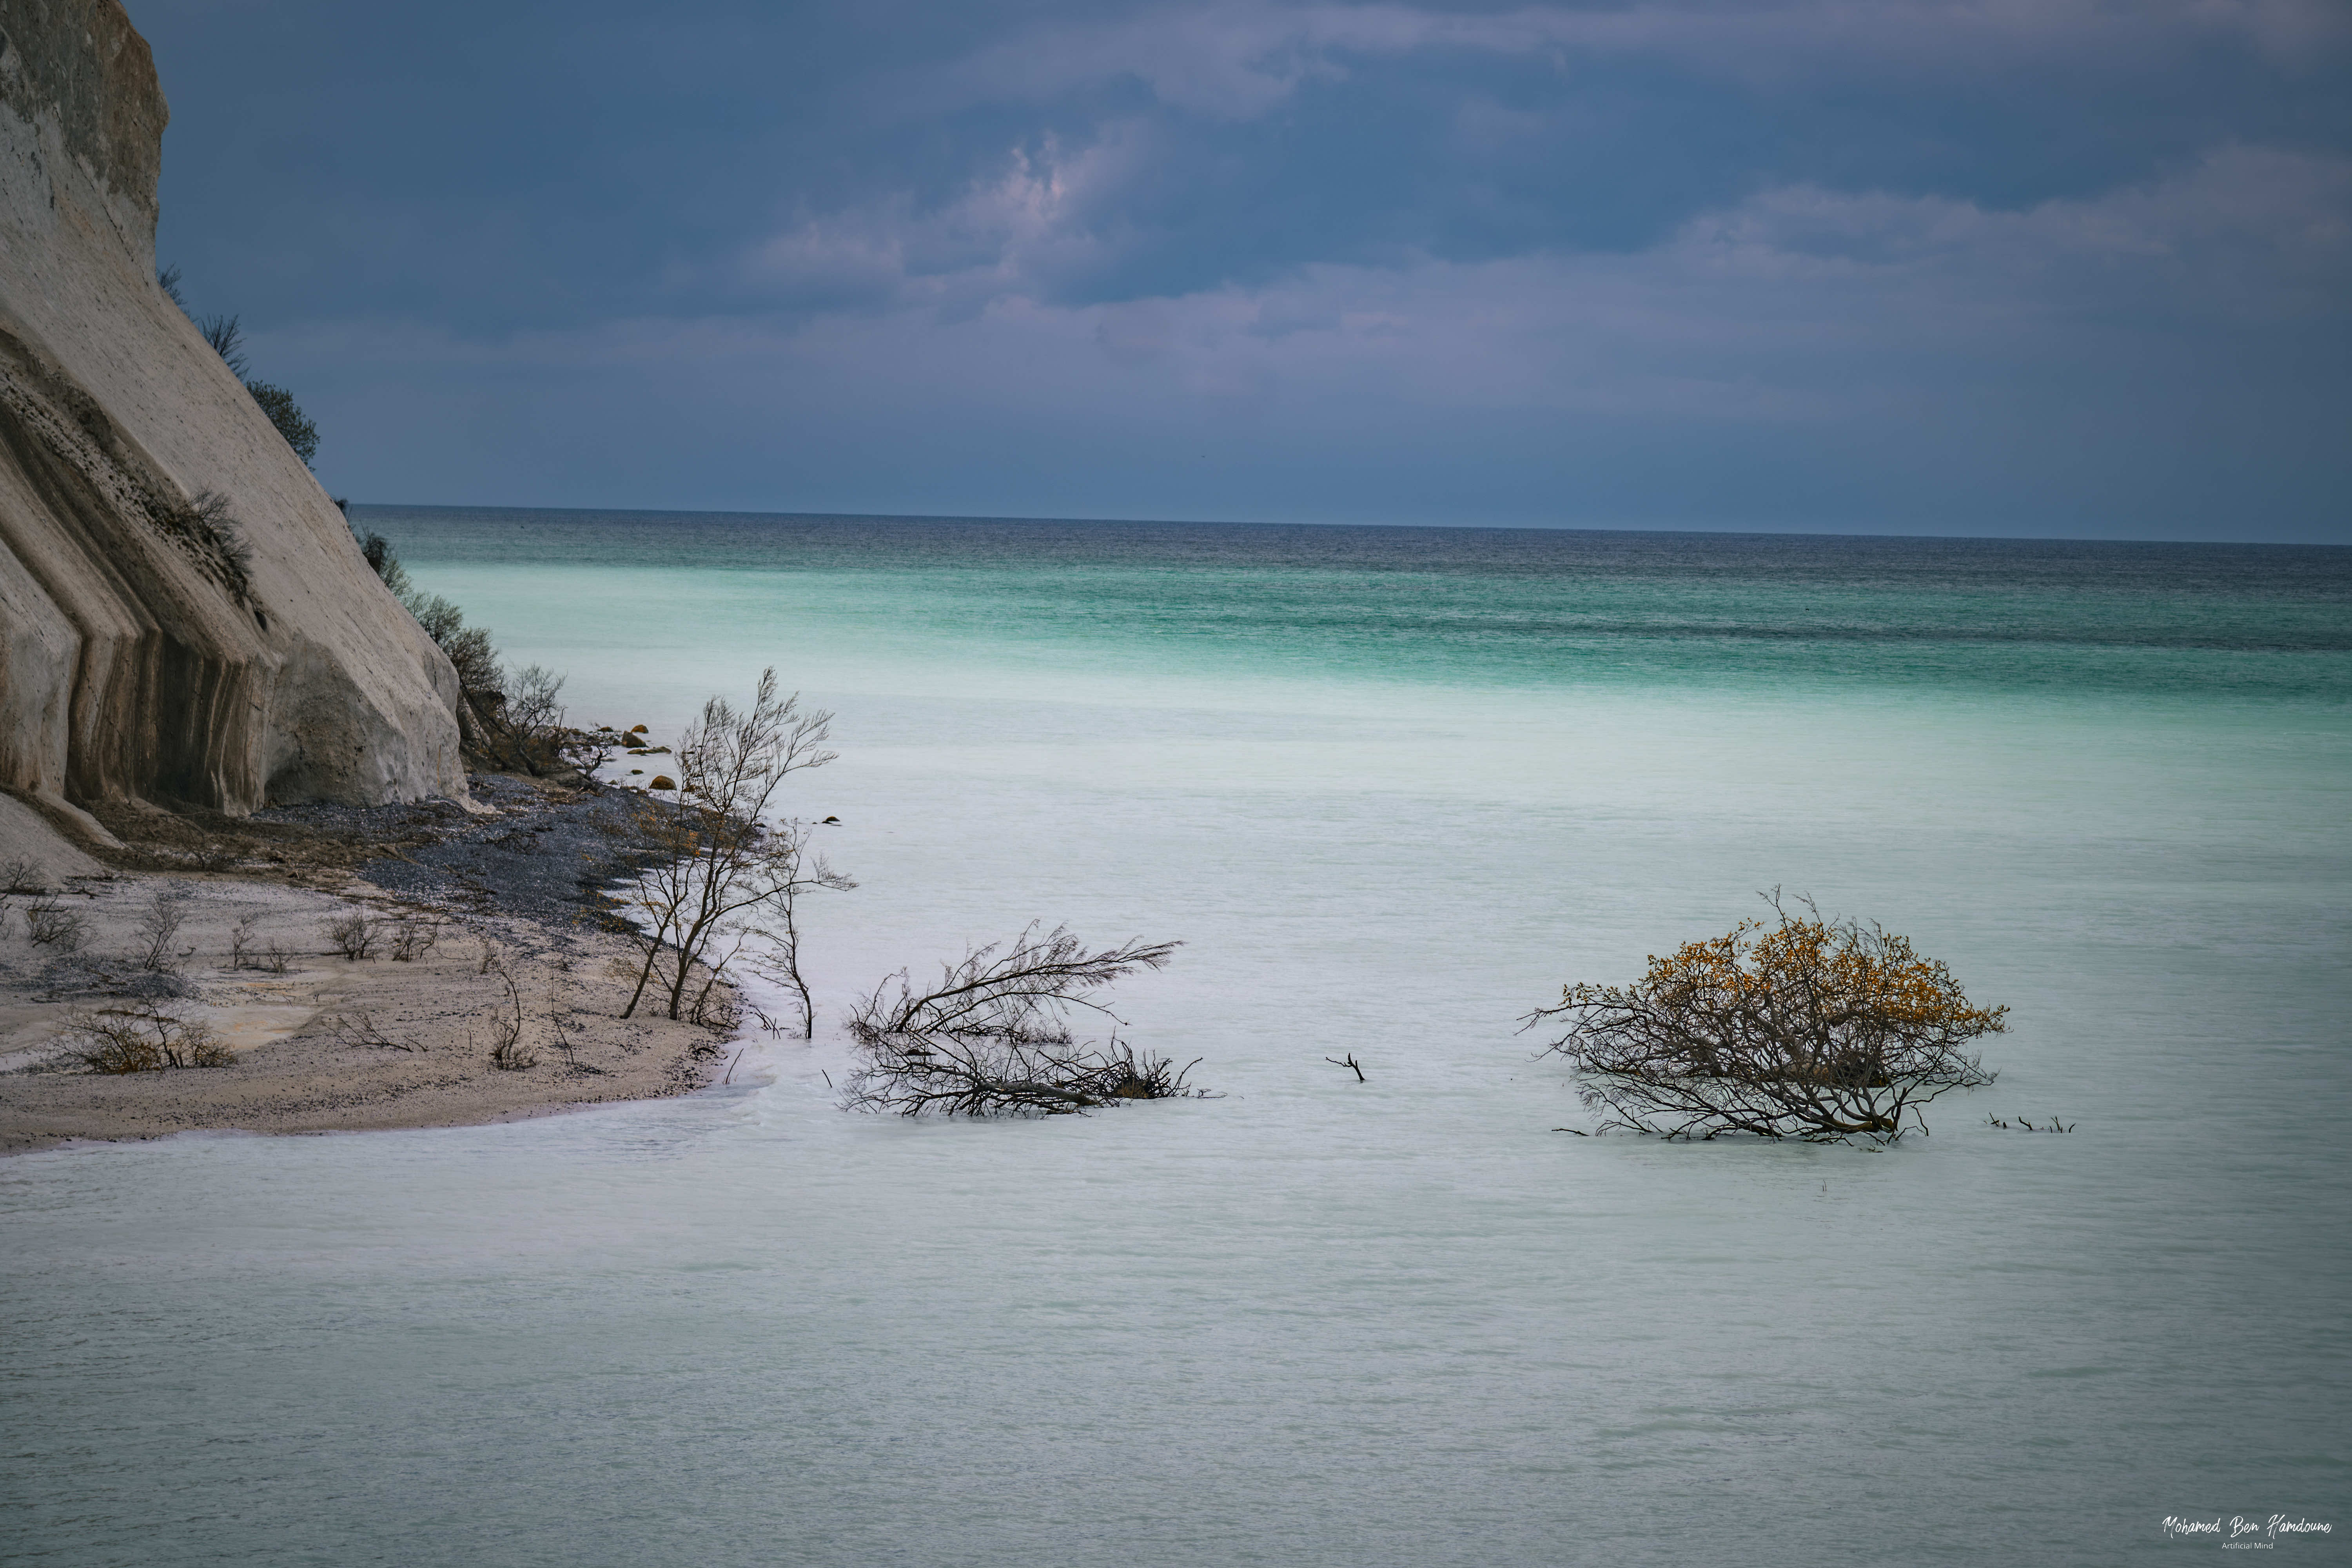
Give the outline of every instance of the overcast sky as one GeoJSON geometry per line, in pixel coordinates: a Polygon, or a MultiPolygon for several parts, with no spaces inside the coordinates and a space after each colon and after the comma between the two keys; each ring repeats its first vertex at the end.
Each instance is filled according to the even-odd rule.
{"type": "Polygon", "coordinates": [[[1686,527],[2352,542],[2352,7],[2333,0],[1987,0],[1983,3],[1071,5],[1046,0],[861,0],[856,5],[129,0],[171,100],[160,247],[196,311],[242,314],[257,374],[289,385],[321,427],[320,478],[360,500],[978,515],[1686,527]]]}

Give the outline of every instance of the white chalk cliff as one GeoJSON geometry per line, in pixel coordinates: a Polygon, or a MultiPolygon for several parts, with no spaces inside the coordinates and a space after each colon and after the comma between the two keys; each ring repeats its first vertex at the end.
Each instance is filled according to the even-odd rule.
{"type": "Polygon", "coordinates": [[[465,793],[457,718],[457,680],[447,660],[368,568],[333,502],[155,279],[156,189],[167,110],[148,48],[116,0],[0,0],[0,785],[95,839],[107,836],[83,807],[126,802],[247,812],[270,800],[372,804],[465,793]]]}

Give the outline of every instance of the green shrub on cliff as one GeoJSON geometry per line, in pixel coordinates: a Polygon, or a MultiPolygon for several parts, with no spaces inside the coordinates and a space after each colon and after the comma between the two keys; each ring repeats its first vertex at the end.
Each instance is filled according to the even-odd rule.
{"type": "Polygon", "coordinates": [[[505,675],[487,628],[466,626],[462,609],[445,597],[411,591],[403,601],[427,634],[451,660],[468,700],[504,700],[505,675]]]}
{"type": "MultiPolygon", "coordinates": [[[[362,536],[355,528],[354,534],[360,539],[363,558],[394,595],[406,605],[414,593],[413,584],[404,569],[392,551],[391,542],[381,534],[371,531],[362,536]]],[[[339,501],[338,506],[347,506],[344,502],[339,501]]]]}
{"type": "MultiPolygon", "coordinates": [[[[296,455],[309,467],[317,453],[320,438],[315,425],[304,415],[287,388],[248,377],[249,362],[244,351],[240,318],[234,315],[216,315],[192,319],[202,335],[245,387],[296,455]]],[[[158,270],[157,286],[186,314],[186,306],[180,289],[181,274],[177,266],[158,270]]]]}
{"type": "Polygon", "coordinates": [[[320,442],[315,425],[304,415],[285,388],[261,381],[247,381],[244,385],[298,457],[309,466],[315,456],[320,442]]]}
{"type": "Polygon", "coordinates": [[[466,626],[462,608],[442,596],[425,594],[416,589],[386,537],[371,530],[363,533],[354,525],[352,531],[367,564],[450,659],[469,701],[496,703],[503,700],[506,678],[487,628],[466,626]]]}
{"type": "Polygon", "coordinates": [[[364,560],[450,660],[464,694],[460,720],[466,748],[498,766],[541,776],[571,771],[589,779],[608,757],[612,746],[592,733],[569,728],[560,697],[563,678],[536,664],[510,673],[502,666],[487,628],[467,625],[462,609],[448,599],[417,590],[384,536],[352,527],[364,560]]]}

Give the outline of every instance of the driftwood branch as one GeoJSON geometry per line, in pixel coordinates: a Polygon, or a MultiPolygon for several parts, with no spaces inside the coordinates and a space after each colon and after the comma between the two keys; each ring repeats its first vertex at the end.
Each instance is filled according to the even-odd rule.
{"type": "Polygon", "coordinates": [[[339,1044],[358,1048],[390,1049],[409,1053],[421,1053],[424,1047],[413,1040],[404,1040],[386,1034],[365,1010],[356,1010],[331,1016],[328,1021],[331,1031],[339,1044]]]}

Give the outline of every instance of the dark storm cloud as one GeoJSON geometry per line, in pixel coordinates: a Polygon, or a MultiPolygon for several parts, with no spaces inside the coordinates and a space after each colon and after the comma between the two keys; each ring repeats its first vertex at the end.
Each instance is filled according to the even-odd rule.
{"type": "Polygon", "coordinates": [[[2284,532],[2340,531],[2347,467],[2329,433],[2343,408],[2352,127],[2345,13],[2329,4],[2267,3],[1521,6],[1408,5],[312,6],[135,4],[173,99],[163,240],[207,308],[237,308],[339,413],[347,482],[386,498],[1601,522],[1625,521],[2230,533],[2250,502],[2284,532]]]}

